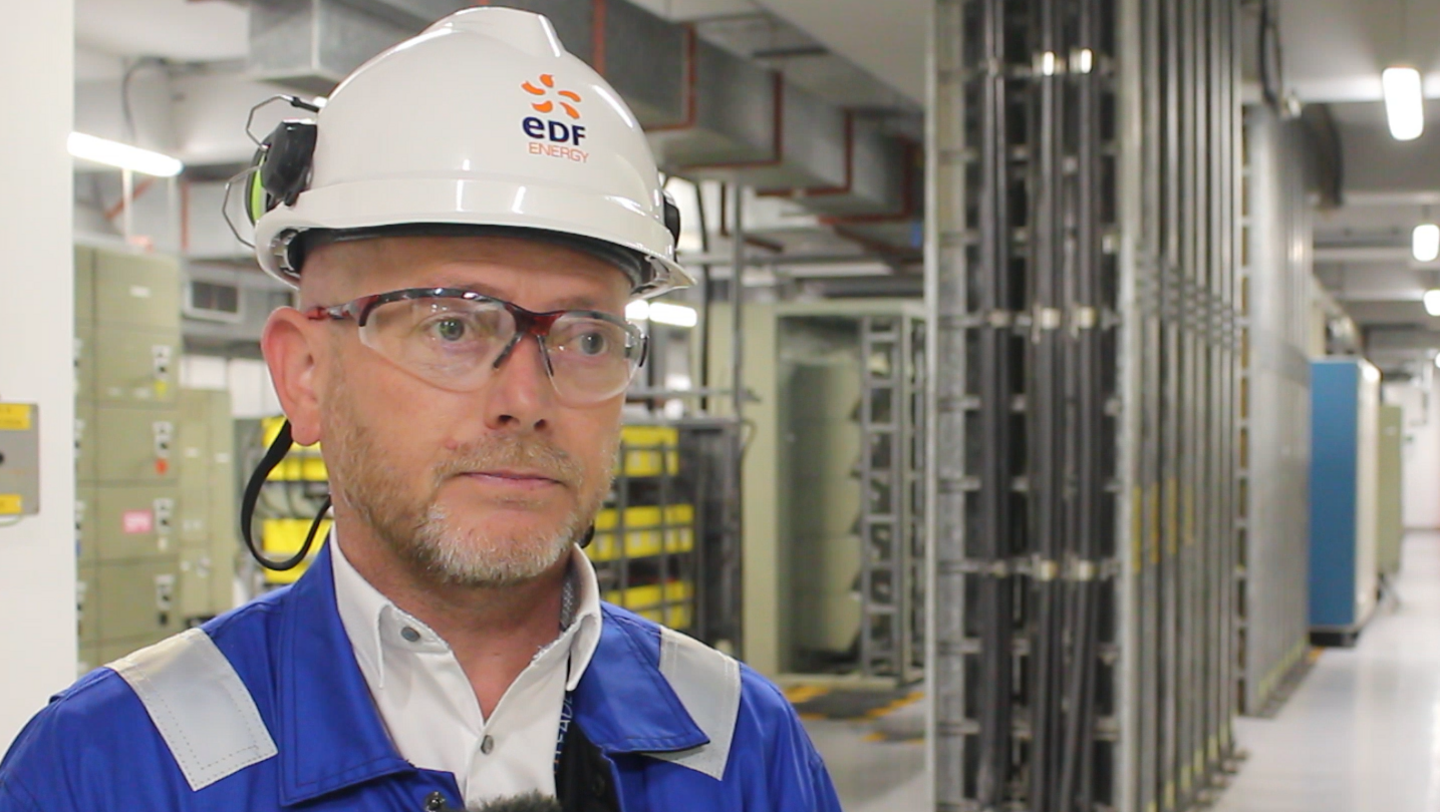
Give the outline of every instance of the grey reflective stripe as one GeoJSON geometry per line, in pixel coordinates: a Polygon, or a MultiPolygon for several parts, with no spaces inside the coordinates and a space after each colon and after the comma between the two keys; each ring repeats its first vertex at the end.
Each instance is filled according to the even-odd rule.
{"type": "Polygon", "coordinates": [[[696,724],[709,739],[709,743],[693,749],[668,753],[651,753],[651,757],[679,764],[722,781],[729,757],[741,701],[741,672],[737,661],[689,637],[666,628],[661,629],[660,670],[696,724]]]}
{"type": "Polygon", "coordinates": [[[202,629],[192,629],[109,664],[133,689],[169,748],[193,791],[197,791],[245,768],[274,756],[278,752],[251,696],[226,657],[202,629]]]}

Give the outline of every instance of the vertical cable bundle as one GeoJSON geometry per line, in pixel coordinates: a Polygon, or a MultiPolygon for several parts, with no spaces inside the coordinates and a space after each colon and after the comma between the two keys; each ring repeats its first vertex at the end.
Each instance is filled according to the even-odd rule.
{"type": "Polygon", "coordinates": [[[1235,533],[1235,271],[1233,257],[1236,82],[1234,0],[937,0],[932,108],[928,295],[933,328],[932,613],[929,671],[938,810],[1026,809],[1035,812],[1174,812],[1204,802],[1227,762],[1234,681],[1231,611],[1235,533]]]}

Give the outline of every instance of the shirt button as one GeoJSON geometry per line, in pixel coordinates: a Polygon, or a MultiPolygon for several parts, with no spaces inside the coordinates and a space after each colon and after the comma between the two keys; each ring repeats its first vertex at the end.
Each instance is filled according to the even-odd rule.
{"type": "Polygon", "coordinates": [[[406,641],[413,643],[418,642],[421,638],[420,632],[411,627],[407,626],[402,628],[401,635],[406,641]]]}
{"type": "Polygon", "coordinates": [[[480,749],[483,754],[488,755],[494,750],[494,741],[492,737],[486,734],[482,741],[480,749]]]}

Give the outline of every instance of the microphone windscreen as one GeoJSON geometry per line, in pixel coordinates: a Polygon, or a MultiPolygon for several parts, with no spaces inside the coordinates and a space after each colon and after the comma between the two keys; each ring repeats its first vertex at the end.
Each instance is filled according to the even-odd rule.
{"type": "Polygon", "coordinates": [[[561,805],[555,798],[543,795],[537,791],[523,795],[497,799],[482,805],[476,812],[563,812],[561,805]]]}

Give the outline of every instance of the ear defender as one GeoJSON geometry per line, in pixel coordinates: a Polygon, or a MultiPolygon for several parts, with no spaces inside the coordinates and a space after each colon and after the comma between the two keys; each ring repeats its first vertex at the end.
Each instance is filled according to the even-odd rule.
{"type": "Polygon", "coordinates": [[[679,241],[681,232],[681,214],[678,206],[669,192],[663,192],[664,224],[677,245],[679,241]]]}
{"type": "Polygon", "coordinates": [[[292,205],[309,183],[311,166],[318,136],[318,127],[313,121],[287,120],[282,122],[262,141],[254,159],[254,168],[246,182],[245,208],[251,223],[255,223],[265,214],[282,204],[292,205]]]}

